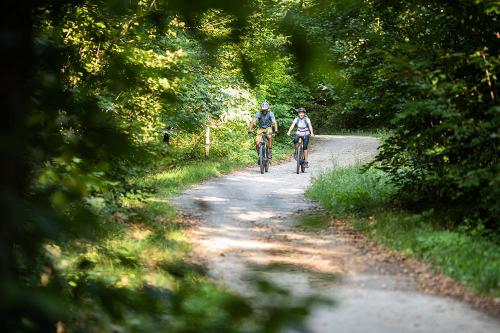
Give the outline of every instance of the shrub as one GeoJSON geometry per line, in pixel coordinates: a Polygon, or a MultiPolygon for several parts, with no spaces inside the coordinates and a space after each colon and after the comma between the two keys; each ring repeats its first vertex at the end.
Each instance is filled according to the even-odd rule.
{"type": "Polygon", "coordinates": [[[322,206],[335,214],[364,213],[369,213],[376,208],[388,203],[395,191],[395,189],[384,172],[372,168],[363,171],[360,165],[351,167],[335,169],[329,173],[320,176],[307,191],[307,196],[315,200],[319,201],[322,206]]]}

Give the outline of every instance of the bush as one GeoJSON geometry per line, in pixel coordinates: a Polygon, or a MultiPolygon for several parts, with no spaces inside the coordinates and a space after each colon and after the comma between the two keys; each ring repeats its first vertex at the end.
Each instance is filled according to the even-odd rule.
{"type": "Polygon", "coordinates": [[[395,191],[395,189],[384,172],[371,168],[366,171],[360,165],[345,168],[335,169],[331,172],[320,176],[305,194],[312,199],[319,201],[322,206],[329,211],[335,214],[361,213],[366,214],[377,208],[389,203],[395,191]]]}

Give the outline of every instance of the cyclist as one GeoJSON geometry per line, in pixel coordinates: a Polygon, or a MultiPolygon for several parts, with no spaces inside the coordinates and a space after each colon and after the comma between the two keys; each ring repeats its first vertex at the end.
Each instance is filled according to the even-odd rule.
{"type": "Polygon", "coordinates": [[[252,131],[252,128],[257,125],[258,127],[256,138],[256,145],[257,155],[259,152],[259,145],[262,139],[261,133],[266,133],[268,138],[269,158],[270,160],[272,157],[272,135],[273,133],[272,128],[273,125],[276,133],[278,130],[278,126],[274,115],[269,109],[269,103],[263,102],[260,106],[261,111],[257,112],[253,120],[249,124],[248,131],[249,135],[252,131]]]}
{"type": "Polygon", "coordinates": [[[298,111],[298,115],[294,120],[291,125],[288,131],[287,135],[290,136],[291,132],[296,125],[297,127],[296,136],[294,139],[294,144],[297,145],[298,143],[299,137],[302,137],[303,142],[304,156],[304,161],[305,167],[309,167],[308,162],[308,149],[309,137],[314,135],[313,127],[309,118],[306,114],[307,112],[305,108],[301,107],[296,111],[298,111]]]}

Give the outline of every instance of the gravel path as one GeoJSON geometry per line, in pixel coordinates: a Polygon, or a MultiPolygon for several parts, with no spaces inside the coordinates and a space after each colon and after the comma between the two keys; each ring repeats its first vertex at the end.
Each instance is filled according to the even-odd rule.
{"type": "Polygon", "coordinates": [[[369,251],[360,250],[345,233],[329,229],[319,232],[305,231],[294,226],[309,211],[318,211],[318,206],[304,198],[304,192],[314,177],[333,167],[351,165],[371,158],[376,152],[378,143],[375,138],[351,136],[325,136],[316,136],[311,151],[310,167],[305,174],[294,174],[294,161],[271,166],[269,174],[261,175],[256,166],[205,182],[186,191],[173,201],[179,210],[200,220],[200,226],[193,233],[195,254],[206,260],[211,275],[235,291],[248,292],[244,276],[260,267],[272,264],[284,265],[290,269],[265,273],[274,281],[285,286],[293,286],[293,291],[299,295],[319,294],[337,301],[337,306],[316,307],[308,323],[313,332],[381,332],[385,333],[418,332],[500,332],[500,322],[452,298],[433,296],[419,292],[412,274],[405,274],[406,269],[393,263],[376,262],[369,251]],[[330,277],[333,273],[338,277],[335,283],[330,277]]]}

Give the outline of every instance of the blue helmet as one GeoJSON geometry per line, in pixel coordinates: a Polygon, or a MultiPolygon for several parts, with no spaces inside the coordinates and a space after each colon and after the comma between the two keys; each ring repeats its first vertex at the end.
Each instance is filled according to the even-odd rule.
{"type": "Polygon", "coordinates": [[[268,102],[264,102],[259,106],[261,106],[261,110],[269,110],[269,104],[268,102]]]}

